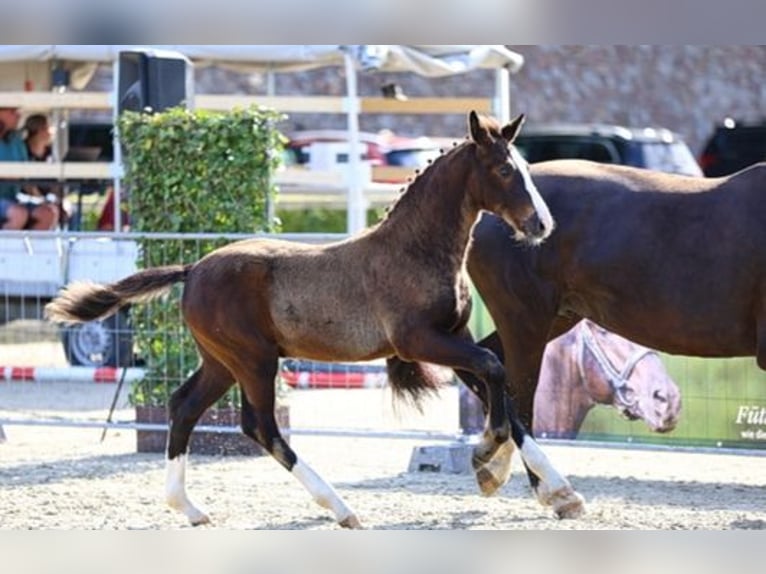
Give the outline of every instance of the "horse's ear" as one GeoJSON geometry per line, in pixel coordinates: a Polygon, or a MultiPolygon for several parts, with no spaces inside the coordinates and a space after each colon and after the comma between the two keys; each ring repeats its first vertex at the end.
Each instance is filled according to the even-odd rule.
{"type": "Polygon", "coordinates": [[[508,124],[503,127],[501,133],[504,139],[509,143],[513,142],[517,136],[525,120],[525,114],[521,114],[513,120],[508,124]]]}
{"type": "Polygon", "coordinates": [[[484,146],[491,144],[492,140],[487,129],[476,111],[472,110],[469,114],[469,129],[471,137],[477,144],[484,146]]]}

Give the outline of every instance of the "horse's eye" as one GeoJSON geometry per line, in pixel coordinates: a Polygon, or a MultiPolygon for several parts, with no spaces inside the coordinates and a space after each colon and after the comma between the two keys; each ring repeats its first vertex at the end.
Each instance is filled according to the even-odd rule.
{"type": "Polygon", "coordinates": [[[509,177],[513,174],[513,170],[512,166],[506,163],[502,165],[499,169],[499,173],[504,177],[509,177]]]}

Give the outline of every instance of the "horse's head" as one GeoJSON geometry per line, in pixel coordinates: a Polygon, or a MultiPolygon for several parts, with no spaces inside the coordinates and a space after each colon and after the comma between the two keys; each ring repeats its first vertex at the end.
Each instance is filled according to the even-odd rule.
{"type": "Polygon", "coordinates": [[[584,319],[580,325],[582,340],[581,370],[588,392],[597,402],[611,404],[630,420],[643,420],[654,432],[667,432],[675,429],[681,409],[681,401],[679,389],[665,368],[658,354],[649,348],[639,345],[584,319]]]}
{"type": "Polygon", "coordinates": [[[478,175],[471,179],[470,185],[474,188],[470,191],[477,200],[479,207],[500,216],[515,229],[517,238],[533,243],[541,242],[552,232],[554,223],[548,208],[538,191],[530,175],[526,161],[512,144],[519,132],[524,121],[524,116],[520,115],[508,124],[502,127],[492,118],[480,116],[473,110],[468,117],[471,137],[476,145],[476,156],[482,167],[478,175]]]}

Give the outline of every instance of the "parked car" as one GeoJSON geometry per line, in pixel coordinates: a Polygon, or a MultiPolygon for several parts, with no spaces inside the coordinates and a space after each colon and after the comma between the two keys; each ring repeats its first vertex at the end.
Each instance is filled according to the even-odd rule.
{"type": "Polygon", "coordinates": [[[722,124],[717,125],[704,146],[699,160],[705,176],[714,177],[728,175],[760,161],[766,161],[766,121],[755,123],[739,122],[727,117],[722,124]]]}
{"type": "Polygon", "coordinates": [[[664,128],[635,128],[606,124],[526,124],[514,143],[529,163],[559,159],[584,159],[599,162],[625,165],[687,175],[701,176],[702,172],[687,144],[679,135],[664,128]]]}
{"type": "MultiPolygon", "coordinates": [[[[360,132],[359,137],[362,148],[361,159],[373,166],[384,166],[414,168],[422,167],[440,155],[440,147],[445,145],[443,140],[425,137],[414,138],[396,135],[385,130],[378,133],[360,132]]],[[[331,166],[348,162],[348,132],[344,130],[313,130],[296,132],[290,135],[285,152],[285,164],[290,165],[304,165],[317,169],[325,169],[331,166]]],[[[375,178],[376,181],[397,182],[404,179],[383,179],[375,178]]]]}

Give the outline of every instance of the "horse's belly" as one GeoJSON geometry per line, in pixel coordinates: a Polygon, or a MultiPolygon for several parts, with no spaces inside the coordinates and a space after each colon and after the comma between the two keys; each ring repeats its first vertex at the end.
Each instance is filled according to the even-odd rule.
{"type": "Polygon", "coordinates": [[[752,356],[755,352],[755,323],[752,317],[742,316],[732,312],[721,315],[701,307],[696,311],[684,312],[680,309],[662,311],[656,307],[652,309],[630,308],[623,301],[623,305],[601,308],[600,312],[585,315],[613,331],[633,341],[654,349],[672,354],[709,357],[752,356]]]}
{"type": "Polygon", "coordinates": [[[278,343],[284,355],[316,360],[337,361],[353,361],[366,360],[390,355],[392,351],[382,328],[369,315],[357,314],[352,316],[341,314],[334,315],[315,309],[304,314],[291,312],[273,316],[277,334],[278,343]]]}

